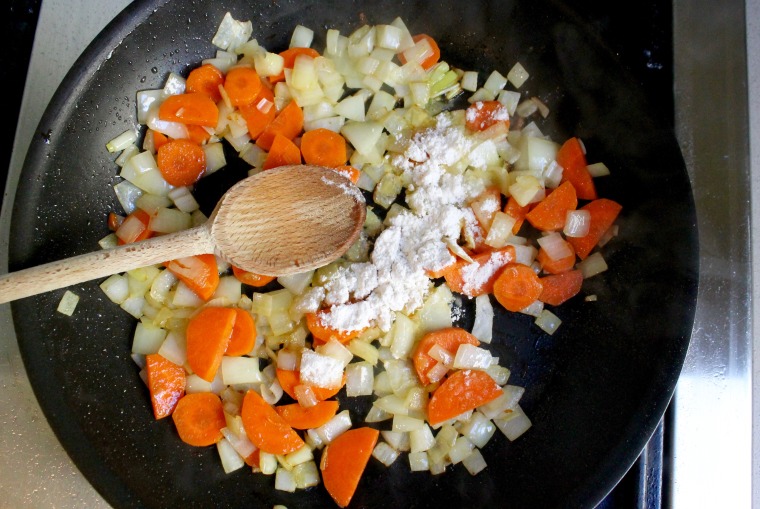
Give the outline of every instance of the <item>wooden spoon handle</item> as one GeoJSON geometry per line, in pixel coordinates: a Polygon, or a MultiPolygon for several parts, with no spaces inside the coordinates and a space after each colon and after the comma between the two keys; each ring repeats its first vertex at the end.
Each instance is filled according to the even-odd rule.
{"type": "Polygon", "coordinates": [[[214,253],[214,244],[207,224],[191,229],[109,249],[85,254],[37,266],[0,276],[0,303],[4,303],[125,271],[162,263],[173,259],[202,254],[214,253]]]}

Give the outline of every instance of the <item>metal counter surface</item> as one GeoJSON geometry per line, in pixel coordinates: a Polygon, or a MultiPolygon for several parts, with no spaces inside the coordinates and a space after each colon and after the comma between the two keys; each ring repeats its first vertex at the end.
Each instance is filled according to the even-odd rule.
{"type": "MultiPolygon", "coordinates": [[[[662,499],[676,508],[711,507],[760,507],[760,488],[752,486],[754,467],[752,460],[754,426],[760,421],[760,403],[751,410],[760,388],[753,390],[753,325],[760,338],[760,323],[752,324],[752,311],[760,311],[760,301],[754,298],[760,277],[753,277],[752,254],[760,255],[760,240],[750,236],[750,224],[760,221],[760,204],[752,204],[751,193],[760,189],[760,69],[760,0],[725,0],[718,12],[711,0],[687,0],[674,2],[676,127],[695,191],[701,242],[700,291],[692,342],[673,402],[672,449],[672,476],[662,499]]],[[[17,346],[8,304],[0,306],[0,421],[4,432],[0,436],[0,508],[106,508],[107,504],[78,471],[53,434],[32,392],[17,346]]],[[[90,41],[129,2],[125,0],[46,0],[42,3],[0,219],[0,267],[6,272],[11,205],[28,144],[47,103],[68,69],[90,41]]]]}

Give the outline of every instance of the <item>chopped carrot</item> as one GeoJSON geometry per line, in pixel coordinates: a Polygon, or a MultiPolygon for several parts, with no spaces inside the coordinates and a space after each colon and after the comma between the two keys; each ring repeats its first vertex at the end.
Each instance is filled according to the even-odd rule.
{"type": "Polygon", "coordinates": [[[294,429],[310,429],[319,427],[326,423],[336,415],[339,405],[337,401],[333,400],[322,401],[311,407],[304,407],[297,403],[276,406],[275,409],[280,416],[294,429]]]}
{"type": "Polygon", "coordinates": [[[458,416],[465,412],[474,409],[495,399],[504,392],[486,371],[469,369],[455,371],[445,379],[437,389],[433,392],[428,405],[428,422],[433,426],[458,416]]]}
{"type": "Polygon", "coordinates": [[[355,492],[378,439],[379,431],[368,427],[351,429],[338,436],[324,448],[320,463],[320,469],[325,487],[338,506],[342,508],[348,506],[355,492]]]}
{"type": "Polygon", "coordinates": [[[558,306],[579,293],[581,289],[583,280],[583,276],[580,270],[571,270],[560,274],[552,275],[540,278],[542,285],[542,291],[539,297],[540,301],[553,306],[558,306]]]}
{"type": "Polygon", "coordinates": [[[230,341],[237,314],[234,308],[218,307],[206,307],[189,320],[186,331],[187,361],[190,367],[196,375],[209,382],[213,381],[219,368],[224,354],[230,341]]]}
{"type": "Polygon", "coordinates": [[[260,466],[260,453],[259,449],[257,449],[247,457],[245,459],[245,463],[249,466],[259,468],[260,466]]]}
{"type": "Polygon", "coordinates": [[[166,121],[179,122],[184,124],[205,126],[208,127],[216,127],[218,120],[219,111],[216,103],[206,95],[197,92],[173,95],[166,98],[159,107],[159,118],[166,121]]]}
{"type": "Polygon", "coordinates": [[[543,231],[557,231],[562,229],[566,223],[567,212],[577,209],[578,203],[574,186],[569,182],[565,182],[556,188],[526,214],[525,218],[536,228],[543,231]]]}
{"type": "Polygon", "coordinates": [[[593,200],[597,198],[597,194],[593,180],[587,168],[587,162],[583,148],[578,138],[574,137],[567,140],[560,148],[557,153],[556,161],[563,169],[561,182],[569,181],[572,184],[576,191],[578,198],[585,200],[593,200]]]}
{"type": "Polygon", "coordinates": [[[289,139],[279,133],[276,133],[268,154],[263,166],[264,170],[270,169],[281,166],[290,165],[296,165],[301,163],[301,152],[298,147],[289,139]]]}
{"type": "Polygon", "coordinates": [[[172,272],[203,300],[206,301],[214,294],[219,283],[219,278],[218,269],[215,256],[211,254],[205,254],[171,260],[165,264],[166,268],[172,272]]]}
{"type": "Polygon", "coordinates": [[[559,274],[570,270],[574,267],[576,260],[575,250],[572,244],[564,240],[571,252],[571,254],[555,260],[549,257],[546,251],[542,248],[540,248],[536,258],[544,272],[548,274],[559,274]]]}
{"type": "Polygon", "coordinates": [[[326,342],[333,338],[343,344],[345,344],[359,336],[364,330],[364,329],[348,331],[339,330],[326,325],[322,323],[321,316],[325,312],[321,311],[316,313],[306,313],[306,324],[308,329],[314,337],[326,342]]]}
{"type": "Polygon", "coordinates": [[[508,130],[510,123],[508,110],[501,102],[494,100],[490,101],[477,101],[468,107],[465,112],[466,127],[472,131],[483,131],[499,123],[503,123],[508,130]]]}
{"type": "Polygon", "coordinates": [[[241,416],[246,434],[251,442],[262,451],[272,454],[287,454],[303,447],[305,443],[291,426],[257,393],[253,389],[246,391],[241,410],[241,416]]]}
{"type": "Polygon", "coordinates": [[[230,68],[225,78],[223,87],[232,105],[236,107],[243,105],[252,104],[259,94],[263,86],[261,80],[256,72],[253,68],[244,66],[230,68]]]}
{"type": "Polygon", "coordinates": [[[444,266],[434,270],[428,269],[425,270],[427,276],[432,279],[436,279],[444,277],[447,271],[451,270],[457,262],[457,258],[453,258],[448,264],[444,266]]]}
{"type": "Polygon", "coordinates": [[[305,163],[315,165],[327,167],[338,167],[344,165],[348,160],[346,141],[340,134],[325,128],[318,128],[304,133],[301,139],[301,150],[305,163]]]}
{"type": "MultiPolygon", "coordinates": [[[[318,52],[312,48],[294,47],[282,51],[279,55],[283,57],[283,65],[285,69],[293,69],[296,58],[300,55],[306,55],[315,58],[320,56],[318,52]]],[[[275,83],[286,80],[285,79],[284,71],[275,76],[270,76],[269,79],[270,83],[275,83]]]]}
{"type": "Polygon", "coordinates": [[[233,275],[244,284],[255,287],[262,287],[275,280],[277,277],[261,275],[251,272],[246,271],[233,265],[232,267],[233,275]]]}
{"type": "Polygon", "coordinates": [[[269,123],[270,123],[276,118],[277,112],[274,100],[273,92],[266,86],[262,86],[259,94],[253,102],[249,104],[239,106],[239,111],[245,120],[251,139],[256,140],[261,134],[269,123]]]}
{"type": "Polygon", "coordinates": [[[579,209],[586,210],[590,212],[590,223],[589,232],[583,237],[569,237],[568,241],[574,246],[576,253],[582,260],[586,258],[598,243],[602,236],[613,224],[622,209],[621,205],[611,199],[601,198],[590,202],[579,209]]]}
{"type": "Polygon", "coordinates": [[[340,165],[333,168],[336,172],[349,179],[352,183],[356,184],[360,178],[361,172],[360,170],[352,166],[348,165],[340,165]]]}
{"type": "Polygon", "coordinates": [[[180,399],[172,416],[176,428],[181,440],[190,445],[200,447],[212,445],[223,438],[221,431],[226,425],[221,399],[216,394],[208,392],[186,394],[180,399]]]}
{"type": "Polygon", "coordinates": [[[188,132],[189,136],[189,140],[199,145],[201,145],[208,141],[211,137],[211,134],[203,127],[195,125],[187,125],[188,132]]]}
{"type": "Polygon", "coordinates": [[[240,308],[233,308],[236,313],[236,316],[231,334],[230,340],[225,351],[225,355],[230,356],[241,356],[250,353],[254,348],[257,334],[255,322],[250,312],[240,308]]]}
{"type": "Polygon", "coordinates": [[[507,214],[516,220],[512,230],[512,234],[516,235],[519,231],[525,219],[526,214],[532,209],[532,203],[522,207],[513,196],[510,196],[504,208],[503,212],[507,214]]]}
{"type": "Polygon", "coordinates": [[[501,192],[499,188],[495,187],[488,187],[471,202],[470,206],[484,231],[487,231],[490,227],[494,217],[501,209],[501,192]]]}
{"type": "MultiPolygon", "coordinates": [[[[294,399],[297,399],[295,387],[301,384],[299,371],[276,368],[276,375],[281,386],[284,392],[294,399]]],[[[317,400],[322,401],[326,400],[336,395],[345,384],[346,378],[344,373],[342,383],[339,387],[331,388],[325,388],[309,385],[312,389],[317,400]]]]}
{"type": "Polygon", "coordinates": [[[150,230],[148,226],[150,222],[150,215],[141,209],[136,209],[126,217],[121,223],[115,232],[120,245],[141,241],[151,237],[154,232],[150,230]]]}
{"type": "Polygon", "coordinates": [[[513,246],[507,246],[495,250],[478,254],[471,257],[473,261],[460,260],[443,270],[443,276],[451,290],[472,297],[492,293],[496,281],[503,268],[515,260],[515,251],[513,246]]]}
{"type": "Polygon", "coordinates": [[[107,220],[108,229],[115,232],[119,227],[122,223],[124,221],[125,217],[119,215],[114,212],[109,212],[107,220]]]}
{"type": "MultiPolygon", "coordinates": [[[[413,41],[417,43],[425,38],[429,44],[432,51],[432,54],[425,59],[421,64],[423,69],[427,70],[433,67],[440,60],[440,49],[436,41],[430,36],[426,34],[418,34],[413,37],[413,41]]],[[[406,60],[402,52],[398,56],[401,63],[405,65],[406,60]]]]}
{"type": "Polygon", "coordinates": [[[221,101],[221,94],[218,87],[224,83],[224,75],[221,70],[212,64],[206,63],[192,70],[188,75],[186,82],[186,92],[197,92],[206,95],[215,102],[221,101]]]}
{"type": "Polygon", "coordinates": [[[170,361],[159,354],[155,353],[146,355],[146,368],[147,380],[155,419],[161,419],[171,414],[176,407],[178,402],[185,394],[186,377],[184,368],[170,361]]]}
{"type": "Polygon", "coordinates": [[[148,131],[153,138],[153,147],[156,152],[159,148],[167,142],[169,141],[169,138],[164,134],[160,132],[153,130],[149,129],[148,131]]]}
{"type": "Polygon", "coordinates": [[[479,340],[474,336],[462,328],[456,327],[450,327],[430,332],[424,335],[417,345],[412,357],[413,363],[419,379],[423,386],[430,384],[430,380],[427,375],[430,370],[439,362],[428,354],[431,348],[437,345],[454,355],[461,344],[470,344],[476,346],[480,344],[479,340]]]}
{"type": "Polygon", "coordinates": [[[267,125],[261,135],[257,138],[256,143],[259,147],[265,150],[269,151],[277,133],[281,134],[291,140],[301,133],[303,126],[303,112],[296,102],[292,100],[279,112],[274,120],[267,125]]]}
{"type": "Polygon", "coordinates": [[[510,311],[517,312],[527,307],[539,298],[542,290],[542,285],[536,273],[528,266],[516,263],[513,263],[506,266],[496,280],[493,287],[493,293],[498,302],[506,309],[510,311]]]}
{"type": "Polygon", "coordinates": [[[156,162],[163,177],[169,184],[180,187],[194,185],[204,173],[206,168],[205,152],[201,146],[187,139],[175,139],[164,144],[158,151],[156,162]]]}

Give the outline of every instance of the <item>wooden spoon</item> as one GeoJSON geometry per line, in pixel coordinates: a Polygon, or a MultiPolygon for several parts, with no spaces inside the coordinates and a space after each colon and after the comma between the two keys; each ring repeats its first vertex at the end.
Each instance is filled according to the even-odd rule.
{"type": "Polygon", "coordinates": [[[109,249],[80,255],[0,276],[0,304],[137,268],[164,263],[169,260],[202,254],[213,253],[239,268],[264,275],[277,276],[298,273],[324,266],[344,254],[357,238],[363,226],[366,210],[363,195],[348,179],[331,169],[306,165],[292,165],[268,170],[240,181],[226,192],[205,224],[191,229],[109,249]]]}

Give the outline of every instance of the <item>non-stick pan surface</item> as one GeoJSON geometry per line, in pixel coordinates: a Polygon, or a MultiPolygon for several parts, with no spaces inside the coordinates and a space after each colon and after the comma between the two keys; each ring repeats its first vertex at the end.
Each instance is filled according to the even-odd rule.
{"type": "MultiPolygon", "coordinates": [[[[694,208],[686,170],[671,128],[592,30],[563,3],[547,1],[422,1],[369,2],[328,0],[296,1],[176,1],[136,2],[116,18],[79,59],[50,104],[26,160],[14,210],[11,238],[11,271],[97,249],[97,240],[104,236],[107,211],[119,209],[111,186],[118,181],[114,158],[105,151],[106,141],[135,124],[135,91],[160,87],[170,70],[182,74],[216,51],[209,42],[225,12],[253,21],[255,38],[270,49],[286,48],[293,28],[300,23],[315,30],[319,49],[326,28],[335,27],[348,34],[363,23],[388,23],[400,15],[413,31],[434,35],[446,60],[465,69],[507,71],[519,60],[532,74],[522,91],[542,98],[553,111],[540,127],[558,141],[576,134],[583,139],[593,160],[605,161],[613,175],[598,180],[599,195],[621,202],[620,235],[604,249],[609,271],[584,282],[583,295],[597,294],[595,303],[578,297],[555,310],[564,323],[553,337],[539,332],[528,317],[498,312],[493,349],[512,373],[511,383],[528,387],[521,404],[535,426],[512,444],[499,434],[482,450],[489,467],[473,478],[462,466],[450,467],[445,474],[410,473],[405,460],[386,468],[371,460],[352,503],[353,507],[593,507],[607,494],[637,457],[670,401],[687,349],[696,301],[697,237],[694,208]]],[[[154,421],[147,393],[129,354],[135,321],[106,298],[95,281],[72,288],[82,298],[72,318],[54,312],[62,290],[13,303],[13,316],[23,359],[39,402],[61,442],[92,485],[115,507],[288,507],[292,509],[334,505],[322,487],[290,494],[273,490],[273,478],[252,474],[247,468],[225,476],[214,448],[193,448],[180,442],[170,420],[154,421]]],[[[234,163],[202,182],[203,205],[207,210],[227,187],[245,174],[246,167],[234,163]]]]}

